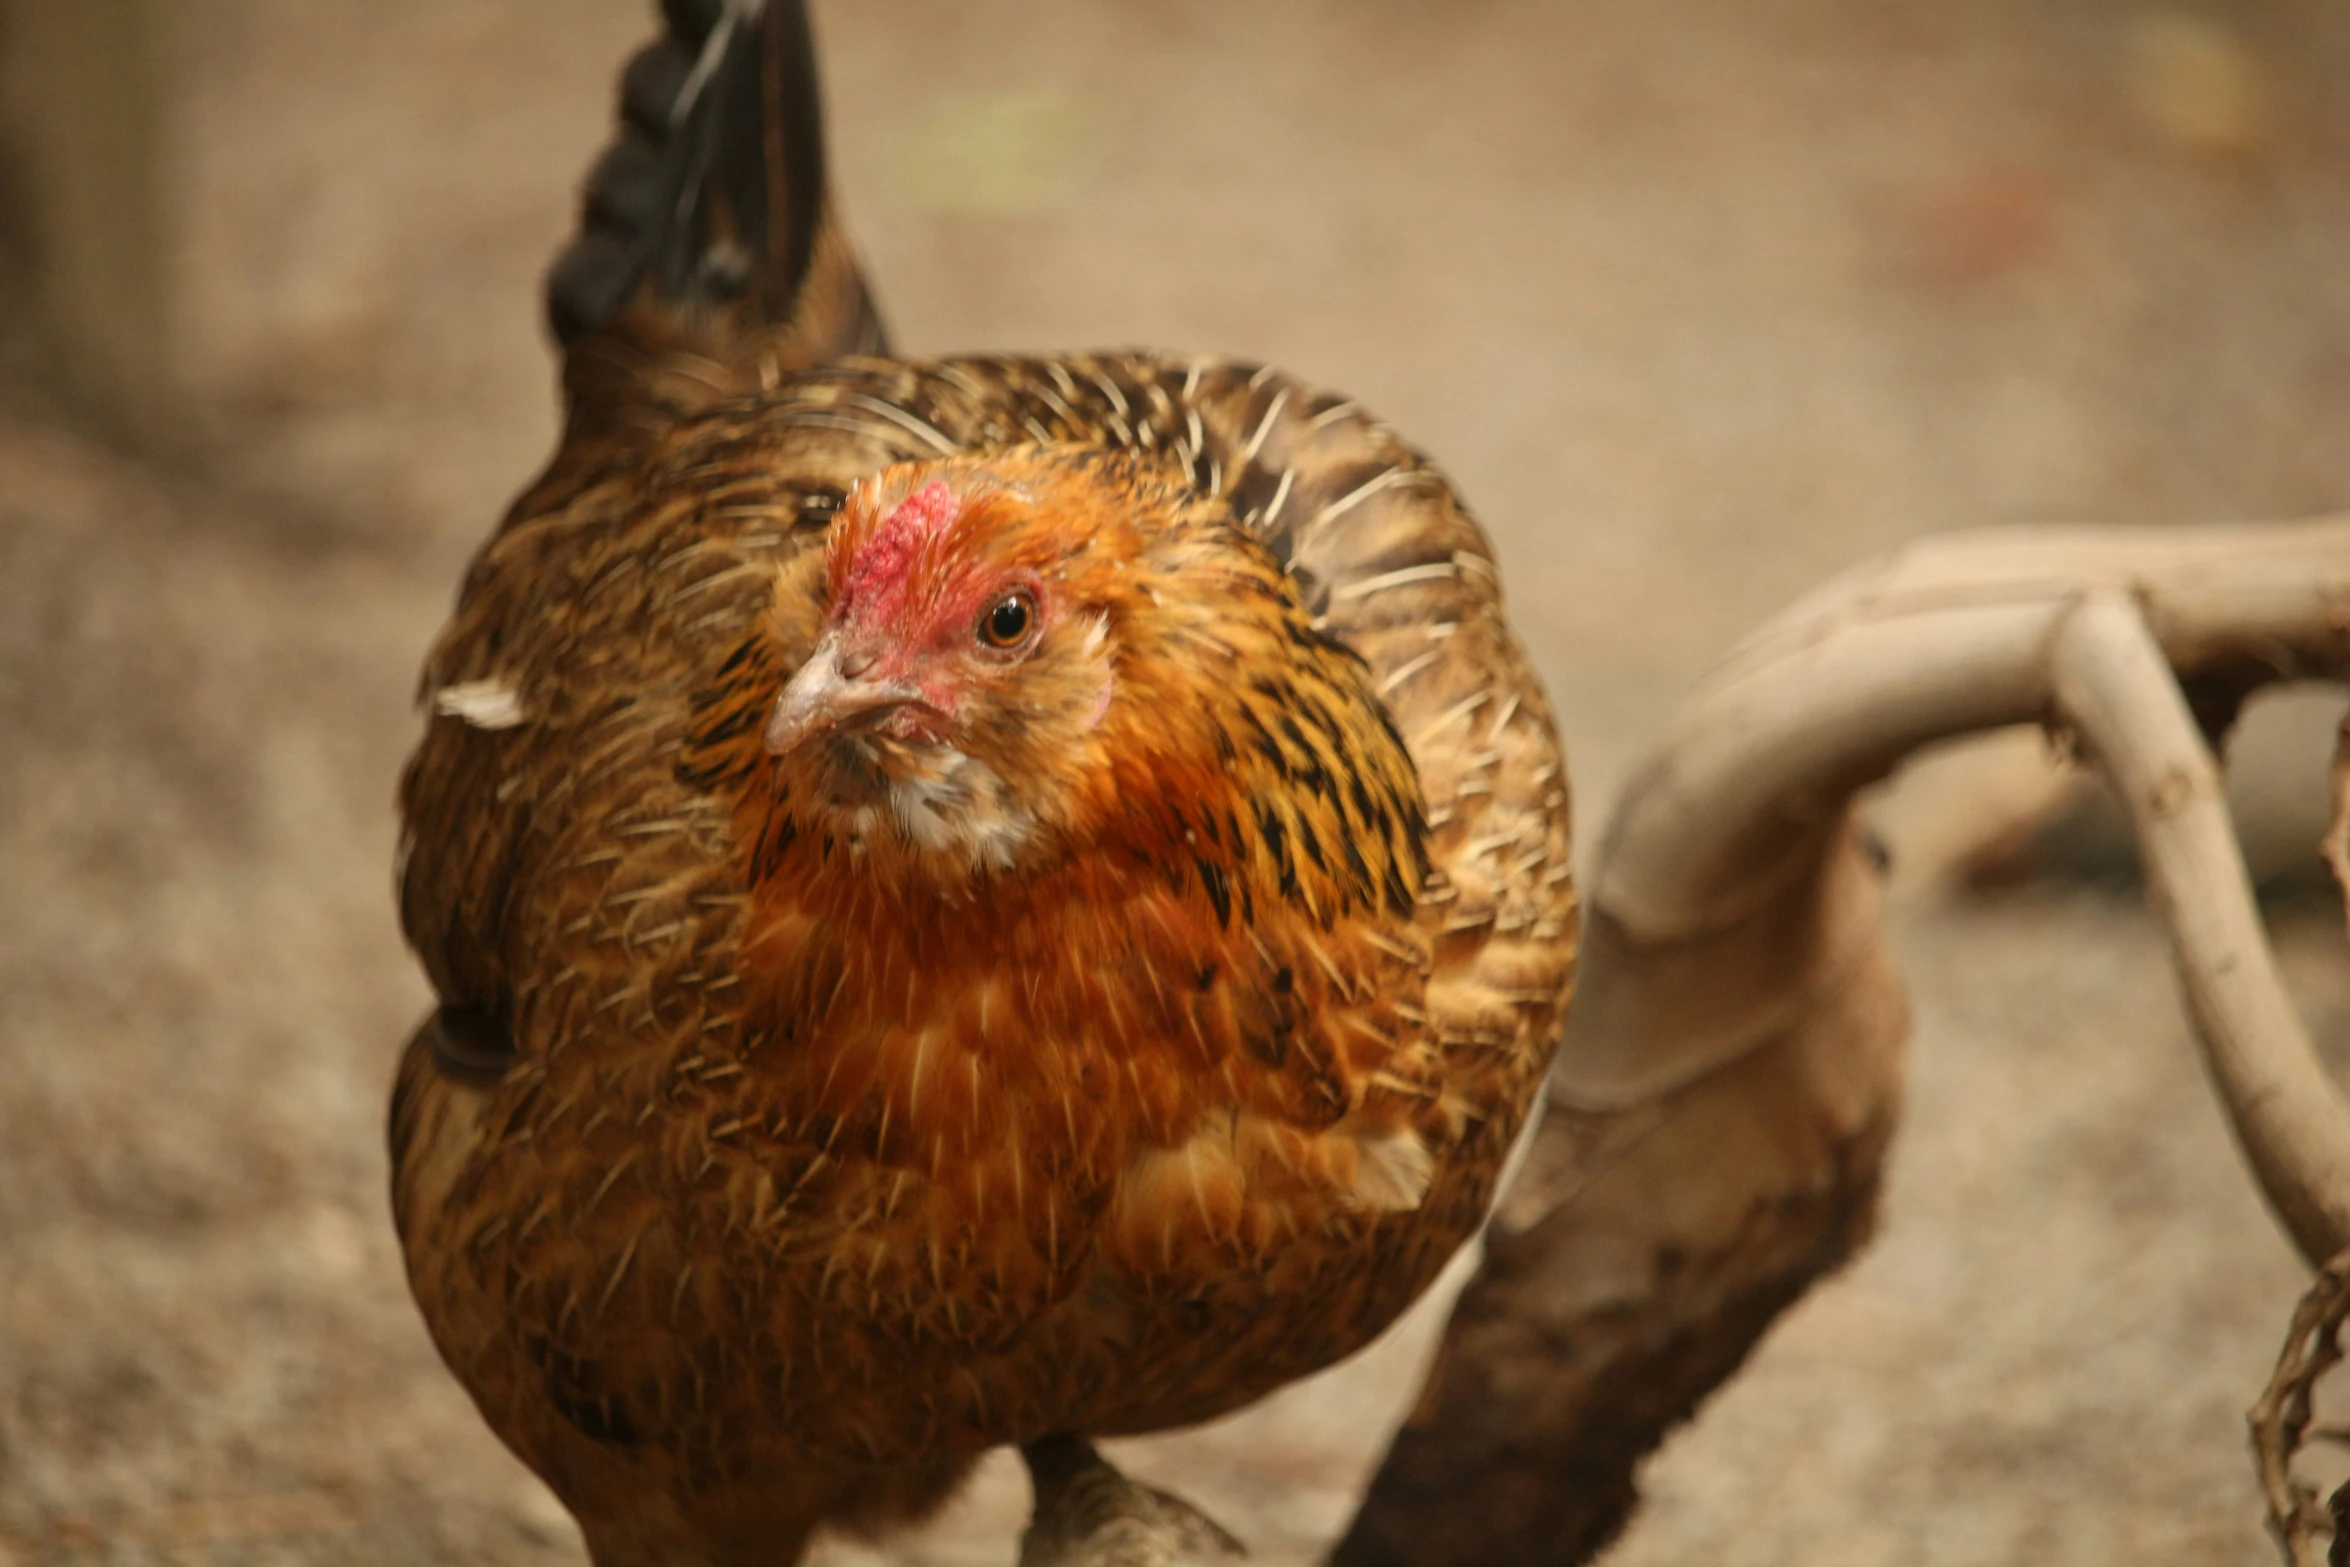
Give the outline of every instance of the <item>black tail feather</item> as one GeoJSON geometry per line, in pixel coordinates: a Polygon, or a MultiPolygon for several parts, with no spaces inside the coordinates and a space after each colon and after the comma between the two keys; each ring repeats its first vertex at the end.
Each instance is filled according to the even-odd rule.
{"type": "Polygon", "coordinates": [[[756,353],[803,363],[884,346],[879,320],[831,221],[817,63],[804,0],[662,0],[667,33],[632,58],[621,77],[619,134],[586,182],[580,233],[553,266],[547,282],[548,319],[560,344],[574,352],[601,334],[631,339],[641,348],[684,347],[722,362],[756,353]]]}

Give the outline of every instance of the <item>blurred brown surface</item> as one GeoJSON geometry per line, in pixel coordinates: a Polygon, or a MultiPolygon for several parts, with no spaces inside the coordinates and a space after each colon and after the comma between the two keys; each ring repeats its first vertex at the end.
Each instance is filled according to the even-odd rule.
{"type": "Polygon", "coordinates": [[[74,396],[82,414],[120,431],[156,434],[173,415],[170,376],[157,374],[156,354],[171,349],[170,278],[164,167],[168,117],[164,7],[156,0],[80,0],[61,6],[34,0],[0,0],[0,142],[10,153],[8,198],[24,244],[27,280],[51,329],[49,376],[74,396]]]}
{"type": "MultiPolygon", "coordinates": [[[[1488,521],[1576,759],[1587,838],[1663,709],[1736,636],[1825,573],[1914,532],[1996,520],[2209,520],[2350,506],[2350,12],[2312,0],[2200,8],[1692,0],[967,5],[819,1],[843,201],[908,350],[1158,344],[1258,355],[1361,396],[1443,460],[1488,521]]],[[[470,547],[548,446],[554,410],[532,288],[603,128],[612,72],[650,24],[636,0],[184,0],[172,42],[170,262],[194,463],[132,463],[47,420],[21,384],[0,417],[0,1351],[0,1563],[572,1561],[569,1523],[485,1433],[425,1342],[399,1279],[382,1198],[379,1107],[396,1042],[425,1000],[390,914],[391,780],[413,729],[407,684],[470,547]]],[[[1968,865],[2044,798],[2029,746],[1946,763],[1887,811],[1918,1016],[1910,1120],[1896,1148],[1885,1234],[1860,1266],[1817,1291],[1650,1471],[1651,1504],[1611,1563],[2263,1563],[2241,1413],[2264,1379],[2301,1276],[2235,1165],[2134,890],[2086,827],[2007,866],[2074,873],[1958,896],[1918,866],[1968,865]]],[[[1409,1336],[1224,1427],[1121,1449],[1141,1475],[1186,1490],[1275,1563],[1309,1560],[1409,1394],[1409,1336]]],[[[2273,778],[2249,794],[2281,867],[2318,827],[2327,703],[2272,724],[2273,778]]],[[[2350,986],[2338,906],[2285,891],[2272,911],[2319,1036],[2350,1043],[2350,986]]],[[[1024,1488],[1003,1463],[906,1560],[1007,1562],[1024,1488]]]]}

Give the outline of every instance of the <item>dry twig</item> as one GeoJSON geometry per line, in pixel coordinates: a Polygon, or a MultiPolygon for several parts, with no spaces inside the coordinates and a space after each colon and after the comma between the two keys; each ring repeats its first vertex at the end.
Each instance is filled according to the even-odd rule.
{"type": "Polygon", "coordinates": [[[2126,600],[2100,594],[2070,617],[2055,652],[2056,696],[2122,794],[2137,830],[2151,900],[2171,935],[2175,961],[2213,1078],[2244,1154],[2270,1203],[2313,1265],[2350,1245],[2350,1117],[2283,986],[2226,811],[2218,769],[2151,634],[2126,600]]]}
{"type": "Polygon", "coordinates": [[[2315,1488],[2291,1475],[2291,1460],[2311,1434],[2315,1383],[2344,1356],[2339,1339],[2345,1320],[2350,1319],[2350,1252],[2328,1262],[2298,1305],[2271,1381],[2248,1416],[2270,1527],[2289,1567],[2318,1567],[2322,1548],[2325,1567],[2339,1567],[2350,1558],[2350,1534],[2341,1529],[2350,1510],[2350,1485],[2337,1490],[2328,1503],[2321,1505],[2315,1488]]]}
{"type": "MultiPolygon", "coordinates": [[[[2342,1486],[2321,1506],[2315,1488],[2292,1476],[2291,1460],[2311,1435],[2342,1435],[2312,1431],[2314,1393],[2317,1382],[2345,1356],[2339,1339],[2345,1320],[2350,1320],[2350,1251],[2329,1260],[2296,1308],[2285,1344],[2269,1384],[2248,1416],[2269,1524],[2289,1567],[2315,1567],[2323,1547],[2325,1567],[2350,1567],[2350,1484],[2342,1486]]],[[[2334,810],[2320,849],[2345,895],[2346,915],[2350,915],[2350,714],[2341,721],[2331,776],[2334,810]]]]}

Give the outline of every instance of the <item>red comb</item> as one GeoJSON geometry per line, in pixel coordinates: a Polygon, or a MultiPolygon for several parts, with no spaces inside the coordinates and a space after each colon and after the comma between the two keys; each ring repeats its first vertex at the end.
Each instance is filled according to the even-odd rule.
{"type": "Polygon", "coordinates": [[[894,507],[873,530],[851,563],[837,599],[842,606],[871,594],[878,598],[889,598],[901,587],[912,564],[925,543],[947,527],[960,513],[962,500],[944,480],[935,480],[894,507]]]}

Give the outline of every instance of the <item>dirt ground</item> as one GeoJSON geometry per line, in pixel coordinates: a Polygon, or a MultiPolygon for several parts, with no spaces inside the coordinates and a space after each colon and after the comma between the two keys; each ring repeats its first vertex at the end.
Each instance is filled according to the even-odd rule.
{"type": "MultiPolygon", "coordinates": [[[[818,0],[842,197],[902,345],[914,351],[1149,344],[1244,352],[1349,389],[1441,458],[1485,517],[1575,758],[1587,841],[1662,713],[1739,634],[1834,569],[1917,532],[1995,521],[2161,522],[2302,514],[2350,504],[2350,9],[2312,0],[2159,9],[2112,0],[1887,6],[1868,0],[1183,0],[1141,5],[818,0]]],[[[408,683],[470,547],[549,445],[554,417],[532,288],[603,128],[612,71],[649,25],[641,0],[187,0],[178,10],[178,339],[157,352],[188,388],[164,455],[127,456],[76,432],[20,367],[0,395],[0,1564],[574,1562],[580,1548],[563,1512],[488,1436],[434,1357],[406,1298],[389,1233],[378,1123],[393,1051],[426,1000],[390,911],[391,780],[414,731],[408,683]]],[[[1956,885],[1935,867],[2001,831],[2034,766],[2028,746],[1957,762],[1889,802],[1899,939],[1917,993],[1911,1098],[1878,1244],[1804,1302],[1648,1472],[1649,1505],[1609,1564],[2248,1564],[2270,1560],[2241,1434],[2302,1275],[2241,1173],[2200,1074],[2134,880],[2093,812],[2049,838],[2011,885],[1956,885]]],[[[1218,1427],[1123,1448],[1140,1473],[1190,1491],[1276,1564],[1311,1560],[1407,1399],[1426,1320],[1361,1360],[1218,1427]]],[[[2241,799],[2285,961],[2318,1032],[2350,1059],[2350,980],[2340,910],[2310,873],[2327,696],[2257,712],[2241,799]]],[[[939,1524],[889,1558],[841,1543],[829,1562],[1006,1563],[1025,1501],[1016,1465],[1000,1464],[939,1524]]]]}

